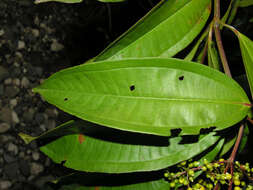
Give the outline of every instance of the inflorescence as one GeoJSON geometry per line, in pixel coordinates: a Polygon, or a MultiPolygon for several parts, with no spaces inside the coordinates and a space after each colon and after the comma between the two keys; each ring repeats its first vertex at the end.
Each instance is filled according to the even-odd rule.
{"type": "Polygon", "coordinates": [[[249,163],[244,164],[246,165],[240,164],[237,160],[232,166],[232,170],[231,168],[229,173],[227,165],[231,163],[222,159],[216,162],[208,162],[205,158],[202,165],[197,161],[184,161],[178,164],[175,169],[176,172],[171,172],[167,171],[163,176],[169,181],[171,189],[183,186],[188,190],[207,190],[218,189],[217,186],[220,186],[224,188],[233,186],[233,190],[242,190],[240,189],[249,190],[253,190],[253,168],[250,168],[249,163]],[[201,174],[200,178],[198,176],[201,174]]]}

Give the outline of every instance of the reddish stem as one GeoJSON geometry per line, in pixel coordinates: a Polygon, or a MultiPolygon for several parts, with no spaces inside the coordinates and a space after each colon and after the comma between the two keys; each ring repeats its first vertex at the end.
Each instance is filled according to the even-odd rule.
{"type": "Polygon", "coordinates": [[[225,72],[228,76],[232,77],[228,64],[225,52],[223,46],[221,38],[219,23],[220,21],[220,0],[215,0],[214,11],[214,31],[217,44],[218,49],[221,59],[222,64],[225,72]]]}
{"type": "Polygon", "coordinates": [[[247,119],[253,126],[253,120],[252,119],[248,117],[247,119]]]}
{"type": "Polygon", "coordinates": [[[204,64],[204,61],[207,54],[208,46],[208,40],[207,40],[204,47],[203,54],[201,58],[201,59],[200,63],[203,64],[204,64]]]}

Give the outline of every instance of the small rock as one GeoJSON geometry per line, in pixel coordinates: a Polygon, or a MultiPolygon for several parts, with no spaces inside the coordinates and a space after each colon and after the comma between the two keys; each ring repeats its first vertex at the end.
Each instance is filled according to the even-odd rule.
{"type": "Polygon", "coordinates": [[[15,54],[21,61],[23,58],[23,57],[22,53],[21,53],[17,51],[15,54]]]}
{"type": "Polygon", "coordinates": [[[34,67],[34,71],[37,76],[41,77],[43,74],[43,68],[39,67],[34,67]]]}
{"type": "Polygon", "coordinates": [[[5,162],[10,163],[14,162],[15,160],[16,162],[16,158],[7,153],[6,152],[3,156],[3,157],[5,161],[5,162]]]}
{"type": "Polygon", "coordinates": [[[30,83],[28,79],[26,77],[22,77],[21,82],[21,87],[28,88],[30,83]]]}
{"type": "Polygon", "coordinates": [[[25,160],[21,159],[19,162],[19,168],[21,172],[24,176],[29,176],[30,174],[30,168],[29,163],[25,160]]]}
{"type": "Polygon", "coordinates": [[[50,118],[56,118],[58,116],[58,112],[57,109],[53,109],[47,108],[45,111],[45,112],[48,116],[50,118]]]}
{"type": "Polygon", "coordinates": [[[5,190],[9,189],[12,185],[10,181],[4,180],[5,181],[0,181],[0,188],[1,190],[5,190]]]}
{"type": "Polygon", "coordinates": [[[53,43],[51,45],[51,51],[56,52],[60,51],[65,47],[56,40],[53,40],[53,43]]]}
{"type": "Polygon", "coordinates": [[[7,123],[1,123],[0,126],[0,133],[4,133],[8,131],[10,129],[10,125],[7,123]]]}
{"type": "Polygon", "coordinates": [[[6,79],[6,76],[7,78],[9,74],[8,70],[1,66],[0,67],[0,82],[5,79],[6,79]]]}
{"type": "Polygon", "coordinates": [[[23,117],[25,121],[25,122],[29,123],[29,122],[33,121],[35,111],[31,108],[29,108],[28,111],[27,111],[23,113],[23,117]]]}
{"type": "MultiPolygon", "coordinates": [[[[18,1],[21,6],[31,7],[32,6],[32,2],[28,0],[21,0],[19,1],[18,1]]],[[[26,18],[26,17],[25,16],[25,18],[26,18]]]]}
{"type": "Polygon", "coordinates": [[[19,88],[18,88],[15,86],[7,86],[5,89],[5,95],[10,98],[12,98],[16,97],[19,92],[19,88]]]}
{"type": "Polygon", "coordinates": [[[38,37],[39,35],[39,30],[37,29],[32,29],[32,31],[31,31],[34,37],[38,37]]]}
{"type": "Polygon", "coordinates": [[[17,99],[11,99],[10,102],[10,107],[13,108],[17,105],[17,99]]]}
{"type": "Polygon", "coordinates": [[[34,24],[37,25],[41,24],[40,23],[38,16],[35,16],[34,20],[34,24]]]}
{"type": "Polygon", "coordinates": [[[16,179],[18,175],[18,171],[19,173],[18,168],[19,170],[18,163],[16,162],[12,162],[14,163],[6,164],[4,167],[4,171],[7,175],[9,178],[16,179]]]}
{"type": "Polygon", "coordinates": [[[46,126],[48,130],[49,129],[50,130],[55,128],[56,127],[56,123],[55,120],[49,119],[46,126]]]}
{"type": "Polygon", "coordinates": [[[45,188],[45,184],[54,180],[56,179],[54,177],[50,175],[51,176],[46,176],[38,177],[40,178],[35,181],[35,186],[39,188],[39,189],[43,189],[44,186],[45,188]]]}
{"type": "Polygon", "coordinates": [[[16,124],[20,122],[19,118],[16,112],[14,111],[12,111],[12,120],[14,124],[16,124]]]}
{"type": "Polygon", "coordinates": [[[18,41],[18,49],[20,50],[25,48],[25,42],[23,41],[18,41]]]}
{"type": "Polygon", "coordinates": [[[38,161],[40,157],[40,154],[37,152],[33,152],[32,155],[33,160],[38,161]]]}
{"type": "Polygon", "coordinates": [[[20,77],[20,76],[22,73],[22,68],[18,67],[13,67],[12,72],[11,71],[10,76],[15,77],[20,77]]]}
{"type": "Polygon", "coordinates": [[[4,80],[4,84],[7,85],[13,84],[12,83],[12,79],[10,78],[8,78],[4,80]]]}
{"type": "Polygon", "coordinates": [[[16,62],[14,62],[14,66],[16,67],[20,67],[20,64],[16,62]]]}
{"type": "Polygon", "coordinates": [[[42,124],[39,126],[42,131],[43,132],[47,131],[46,130],[45,124],[42,124]]]}
{"type": "Polygon", "coordinates": [[[12,110],[10,108],[6,107],[5,107],[1,109],[0,110],[0,120],[5,122],[9,124],[13,123],[12,122],[12,110]]]}
{"type": "Polygon", "coordinates": [[[40,124],[43,123],[43,122],[45,118],[44,119],[44,114],[42,113],[38,113],[35,115],[35,119],[36,123],[40,124]]]}
{"type": "Polygon", "coordinates": [[[50,166],[51,162],[51,160],[47,157],[45,161],[45,166],[48,167],[50,166]]]}
{"type": "Polygon", "coordinates": [[[16,78],[14,79],[12,80],[14,81],[12,81],[15,86],[20,86],[20,79],[16,78]]]}
{"type": "Polygon", "coordinates": [[[7,135],[0,135],[0,142],[1,144],[5,144],[7,141],[11,140],[12,137],[7,135]]]}
{"type": "Polygon", "coordinates": [[[19,155],[20,158],[24,158],[25,157],[25,153],[24,152],[20,152],[19,155]]]}
{"type": "MultiPolygon", "coordinates": [[[[0,86],[0,97],[4,95],[4,87],[1,83],[0,86]]],[[[0,105],[0,107],[1,107],[1,106],[0,105]]]]}
{"type": "Polygon", "coordinates": [[[7,150],[10,152],[14,153],[14,155],[17,155],[18,151],[18,147],[14,144],[11,142],[10,142],[7,147],[7,150]]]}
{"type": "Polygon", "coordinates": [[[0,36],[4,35],[5,32],[2,28],[0,31],[0,36]]]}
{"type": "Polygon", "coordinates": [[[31,166],[30,173],[33,175],[37,175],[42,172],[43,172],[44,168],[41,164],[33,162],[32,164],[31,162],[31,166]]]}

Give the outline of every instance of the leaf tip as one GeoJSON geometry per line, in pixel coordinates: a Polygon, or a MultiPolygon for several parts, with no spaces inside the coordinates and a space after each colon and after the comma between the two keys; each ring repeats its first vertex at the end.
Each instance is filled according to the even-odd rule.
{"type": "Polygon", "coordinates": [[[26,144],[28,144],[35,139],[37,138],[35,137],[33,137],[29,135],[22,133],[17,134],[19,135],[26,144]]]}

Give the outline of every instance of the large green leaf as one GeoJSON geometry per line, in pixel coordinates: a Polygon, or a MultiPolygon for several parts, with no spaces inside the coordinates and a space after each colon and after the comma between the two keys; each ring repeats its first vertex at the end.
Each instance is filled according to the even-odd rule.
{"type": "Polygon", "coordinates": [[[98,0],[98,1],[106,3],[113,3],[126,1],[124,0],[98,0]]]}
{"type": "MultiPolygon", "coordinates": [[[[169,138],[116,131],[109,131],[109,133],[102,129],[102,131],[97,130],[95,134],[91,135],[88,128],[86,130],[82,130],[82,134],[73,134],[64,136],[41,147],[41,151],[51,158],[54,162],[59,163],[65,161],[64,166],[80,171],[93,172],[116,173],[120,173],[157,170],[162,169],[175,164],[181,161],[189,159],[205,150],[217,142],[220,137],[213,134],[213,133],[206,135],[200,137],[198,142],[192,143],[183,143],[191,138],[189,137],[175,137],[168,139],[169,138]]],[[[73,122],[66,125],[74,131],[78,128],[84,128],[87,126],[82,126],[82,122],[73,122]]],[[[45,136],[50,136],[47,132],[45,136]]],[[[54,133],[55,131],[50,132],[54,133]]]]}
{"type": "Polygon", "coordinates": [[[48,102],[53,104],[65,111],[82,119],[110,127],[129,131],[168,136],[171,134],[171,129],[182,128],[182,134],[198,134],[201,128],[214,127],[221,129],[228,127],[242,120],[248,113],[251,106],[246,94],[236,82],[223,74],[208,67],[198,64],[175,59],[152,58],[150,59],[135,59],[116,61],[107,61],[96,63],[86,64],[60,71],[49,78],[40,86],[34,89],[34,92],[39,92],[48,102]]]}
{"type": "Polygon", "coordinates": [[[251,92],[252,97],[253,95],[253,43],[249,38],[242,34],[237,31],[236,33],[238,37],[240,44],[241,51],[245,68],[249,84],[251,92]]]}
{"type": "Polygon", "coordinates": [[[140,183],[127,185],[117,186],[85,186],[77,184],[67,185],[61,186],[63,187],[59,189],[62,190],[170,190],[170,186],[168,182],[162,179],[158,180],[140,183]]]}
{"type": "Polygon", "coordinates": [[[83,1],[81,0],[35,0],[35,4],[43,3],[50,2],[54,2],[69,3],[79,3],[83,1]]]}
{"type": "Polygon", "coordinates": [[[134,57],[155,57],[159,56],[164,57],[171,57],[186,47],[197,36],[204,26],[210,14],[211,8],[211,0],[168,0],[164,0],[159,4],[147,15],[114,42],[93,60],[96,61],[110,59],[120,59],[134,57]]]}

